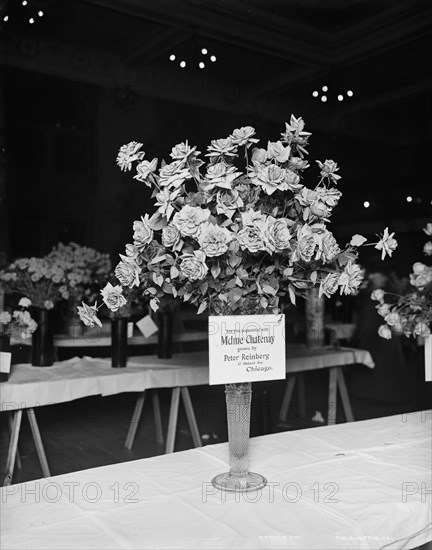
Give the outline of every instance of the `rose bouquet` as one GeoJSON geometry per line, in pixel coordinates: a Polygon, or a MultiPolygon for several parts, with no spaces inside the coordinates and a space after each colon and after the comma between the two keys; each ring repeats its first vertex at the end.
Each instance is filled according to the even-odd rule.
{"type": "MultiPolygon", "coordinates": [[[[410,275],[410,283],[413,290],[403,295],[387,292],[381,289],[375,289],[370,297],[378,302],[376,308],[378,312],[386,322],[378,328],[378,334],[385,339],[391,339],[392,331],[410,337],[426,337],[431,335],[432,329],[432,266],[428,266],[421,262],[416,262],[413,266],[413,271],[410,275]]],[[[423,249],[424,256],[432,256],[432,242],[427,241],[423,249]]],[[[428,223],[423,230],[428,237],[432,237],[432,223],[428,223]]]]}
{"type": "MultiPolygon", "coordinates": [[[[149,297],[152,310],[157,310],[161,299],[166,295],[176,297],[197,307],[199,314],[207,309],[215,313],[279,313],[285,296],[295,303],[297,295],[305,296],[309,288],[319,285],[320,295],[351,294],[357,290],[363,278],[363,271],[357,262],[359,246],[366,244],[366,238],[357,235],[342,249],[328,227],[329,219],[342,194],[335,186],[340,178],[338,165],[332,160],[318,161],[318,183],[312,188],[305,185],[305,171],[309,166],[306,156],[310,133],[305,131],[303,119],[292,116],[279,140],[268,143],[266,148],[258,148],[254,128],[249,126],[236,129],[228,137],[211,141],[206,154],[207,162],[203,161],[198,150],[186,142],[175,145],[170,153],[171,163],[163,163],[157,171],[158,160],[145,161],[141,143],[133,142],[121,147],[116,162],[123,171],[130,171],[136,163],[135,179],[152,188],[156,211],[152,215],[146,214],[133,223],[133,242],[127,245],[115,270],[119,284],[116,291],[118,297],[112,302],[116,308],[124,289],[139,288],[143,295],[149,297]]],[[[386,228],[376,242],[370,244],[389,257],[398,244],[386,228]]],[[[97,304],[86,310],[86,323],[97,323],[97,304]]],[[[110,308],[111,300],[104,300],[110,308]]]]}

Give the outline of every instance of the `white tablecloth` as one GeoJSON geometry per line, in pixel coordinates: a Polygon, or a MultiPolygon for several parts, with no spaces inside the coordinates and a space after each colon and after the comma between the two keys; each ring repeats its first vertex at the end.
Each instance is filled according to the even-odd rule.
{"type": "MultiPolygon", "coordinates": [[[[208,352],[179,353],[170,359],[160,359],[155,356],[146,356],[130,357],[126,368],[112,368],[110,359],[89,358],[76,358],[56,363],[50,367],[34,367],[28,364],[13,365],[9,381],[0,384],[0,410],[12,410],[66,402],[85,397],[96,395],[108,396],[124,392],[140,392],[146,389],[182,386],[204,385],[209,383],[208,360],[208,352]]],[[[337,366],[361,363],[371,368],[375,365],[368,351],[348,348],[336,349],[308,349],[302,346],[287,346],[287,373],[291,373],[337,366]]]]}
{"type": "Polygon", "coordinates": [[[410,414],[270,435],[252,439],[250,443],[250,469],[266,476],[271,485],[260,492],[238,495],[217,492],[209,483],[214,475],[227,470],[227,443],[147,459],[92,469],[2,488],[1,525],[2,529],[1,548],[5,550],[19,549],[84,548],[122,549],[127,548],[172,549],[194,548],[263,549],[405,549],[414,548],[431,540],[431,434],[432,410],[410,414]]]}

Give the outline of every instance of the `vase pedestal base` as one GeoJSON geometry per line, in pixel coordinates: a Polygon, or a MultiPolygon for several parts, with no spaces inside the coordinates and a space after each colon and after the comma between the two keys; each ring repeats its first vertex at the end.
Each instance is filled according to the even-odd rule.
{"type": "Polygon", "coordinates": [[[212,485],[219,490],[229,492],[250,492],[259,490],[266,486],[267,482],[266,478],[259,474],[251,472],[248,472],[243,475],[237,475],[230,472],[224,473],[215,476],[212,480],[212,485]]]}

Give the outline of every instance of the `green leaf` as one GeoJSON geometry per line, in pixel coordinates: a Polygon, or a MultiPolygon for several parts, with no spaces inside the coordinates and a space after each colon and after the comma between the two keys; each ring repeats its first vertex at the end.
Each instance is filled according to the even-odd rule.
{"type": "Polygon", "coordinates": [[[207,309],[208,303],[207,301],[203,301],[200,305],[197,311],[197,314],[201,314],[202,313],[207,309]]]}
{"type": "Polygon", "coordinates": [[[265,293],[273,295],[276,295],[276,289],[275,289],[271,286],[267,284],[264,284],[262,287],[262,289],[265,293]]]}
{"type": "Polygon", "coordinates": [[[166,259],[166,255],[161,255],[163,256],[158,256],[154,258],[151,260],[150,265],[162,262],[163,261],[166,259]]]}
{"type": "Polygon", "coordinates": [[[203,282],[200,286],[200,290],[203,295],[207,292],[208,288],[208,284],[207,282],[203,282]]]}
{"type": "Polygon", "coordinates": [[[211,268],[211,273],[214,278],[217,278],[219,275],[221,271],[221,269],[219,265],[218,264],[214,264],[211,268]]]}
{"type": "Polygon", "coordinates": [[[229,300],[232,304],[234,304],[239,301],[243,294],[241,289],[237,288],[233,288],[228,294],[229,300]]]}
{"type": "Polygon", "coordinates": [[[296,305],[296,297],[295,293],[291,284],[290,284],[288,288],[290,300],[293,305],[296,305]]]}
{"type": "Polygon", "coordinates": [[[171,280],[172,279],[178,277],[179,273],[180,273],[178,269],[174,266],[171,266],[170,271],[171,280]]]}
{"type": "Polygon", "coordinates": [[[154,296],[155,295],[157,294],[157,290],[154,288],[152,287],[150,287],[146,289],[146,293],[147,293],[154,296]]]}
{"type": "Polygon", "coordinates": [[[167,221],[165,217],[159,212],[155,212],[150,218],[149,221],[149,225],[153,230],[157,231],[162,229],[167,225],[167,221]]]}
{"type": "Polygon", "coordinates": [[[150,302],[150,306],[152,310],[156,312],[159,308],[159,304],[158,300],[154,299],[151,299],[150,302]]]}

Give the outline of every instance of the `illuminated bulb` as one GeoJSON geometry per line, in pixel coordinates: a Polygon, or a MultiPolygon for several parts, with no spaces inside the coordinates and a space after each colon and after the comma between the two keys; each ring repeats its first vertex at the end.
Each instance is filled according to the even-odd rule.
{"type": "Polygon", "coordinates": [[[322,87],[322,91],[327,92],[328,90],[328,85],[327,87],[326,85],[322,87]]]}
{"type": "Polygon", "coordinates": [[[26,1],[28,0],[23,0],[22,3],[23,6],[26,6],[28,2],[26,1]]]}
{"type": "Polygon", "coordinates": [[[344,99],[342,94],[339,94],[337,98],[339,102],[340,101],[344,101],[342,100],[344,99]]]}
{"type": "Polygon", "coordinates": [[[7,22],[9,18],[7,15],[3,18],[4,23],[5,22],[7,22]]]}
{"type": "Polygon", "coordinates": [[[413,198],[411,196],[407,196],[406,199],[407,202],[410,203],[412,202],[413,198]]]}
{"type": "Polygon", "coordinates": [[[30,18],[29,21],[30,24],[33,24],[34,23],[34,19],[32,18],[30,18]]]}
{"type": "Polygon", "coordinates": [[[326,102],[327,100],[327,96],[323,95],[321,98],[322,103],[323,102],[326,102]]]}
{"type": "Polygon", "coordinates": [[[348,97],[352,97],[353,95],[353,94],[352,90],[348,90],[347,93],[348,97]]]}
{"type": "Polygon", "coordinates": [[[187,67],[186,66],[186,62],[185,61],[181,61],[180,63],[180,67],[183,68],[187,67]]]}
{"type": "Polygon", "coordinates": [[[370,204],[370,203],[369,201],[365,201],[363,204],[363,205],[365,208],[369,208],[370,204]]]}
{"type": "Polygon", "coordinates": [[[211,61],[214,62],[216,61],[216,56],[212,55],[210,58],[211,61]]]}
{"type": "Polygon", "coordinates": [[[318,97],[319,94],[318,91],[315,91],[312,93],[313,97],[318,97]]]}
{"type": "Polygon", "coordinates": [[[177,57],[173,54],[171,54],[169,58],[171,61],[174,61],[176,58],[177,57]]]}
{"type": "Polygon", "coordinates": [[[199,68],[202,69],[206,68],[205,67],[205,63],[204,62],[200,62],[199,64],[199,68]]]}
{"type": "Polygon", "coordinates": [[[208,52],[206,48],[203,48],[201,51],[202,54],[205,55],[208,53],[208,52]]]}
{"type": "Polygon", "coordinates": [[[39,11],[38,12],[38,16],[41,17],[44,15],[43,11],[41,10],[39,11]]]}

